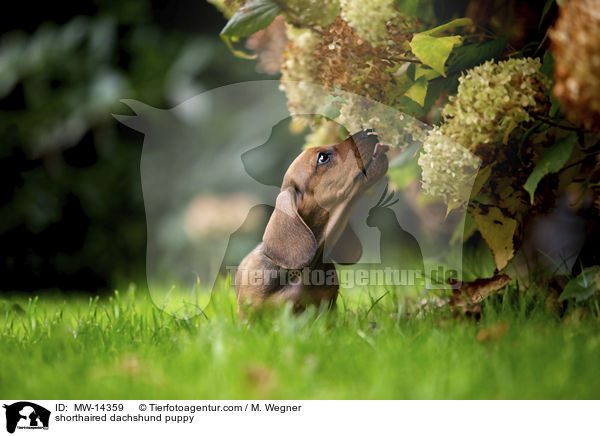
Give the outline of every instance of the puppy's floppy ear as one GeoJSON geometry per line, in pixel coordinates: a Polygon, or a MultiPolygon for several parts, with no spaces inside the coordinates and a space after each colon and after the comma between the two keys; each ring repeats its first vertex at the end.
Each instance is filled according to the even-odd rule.
{"type": "Polygon", "coordinates": [[[310,264],[316,253],[317,243],[313,233],[298,213],[296,202],[296,192],[289,187],[278,195],[275,208],[268,223],[263,236],[263,249],[265,254],[281,267],[289,269],[298,269],[310,264]]]}
{"type": "Polygon", "coordinates": [[[348,223],[342,234],[338,240],[328,253],[325,251],[325,257],[332,261],[345,265],[356,264],[360,259],[362,255],[362,245],[359,238],[348,223]]]}

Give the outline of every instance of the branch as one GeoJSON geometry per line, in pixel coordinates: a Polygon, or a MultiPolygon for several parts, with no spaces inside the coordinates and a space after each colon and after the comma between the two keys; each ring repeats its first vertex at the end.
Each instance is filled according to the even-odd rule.
{"type": "Polygon", "coordinates": [[[533,118],[539,121],[543,122],[547,124],[564,130],[578,132],[590,132],[584,129],[570,126],[566,126],[558,123],[553,120],[550,118],[534,114],[530,114],[533,118]]]}
{"type": "Polygon", "coordinates": [[[422,60],[421,62],[420,60],[415,58],[397,57],[392,57],[391,60],[396,61],[401,61],[419,64],[422,64],[422,60]]]}
{"type": "Polygon", "coordinates": [[[583,158],[579,160],[561,168],[558,172],[561,172],[565,170],[573,167],[583,163],[591,157],[600,154],[600,150],[592,153],[588,154],[583,158]]]}

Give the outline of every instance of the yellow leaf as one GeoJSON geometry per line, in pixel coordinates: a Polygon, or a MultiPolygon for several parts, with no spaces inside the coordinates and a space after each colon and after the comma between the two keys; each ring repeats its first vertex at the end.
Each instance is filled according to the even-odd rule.
{"type": "Polygon", "coordinates": [[[222,40],[223,40],[233,55],[239,58],[246,59],[254,59],[258,56],[254,54],[249,54],[235,48],[232,43],[237,41],[239,38],[235,37],[231,37],[227,35],[221,35],[222,40]]]}
{"type": "Polygon", "coordinates": [[[427,87],[428,83],[426,77],[422,76],[406,91],[405,96],[409,98],[414,101],[422,107],[424,106],[425,99],[427,92],[427,87]]]}
{"type": "Polygon", "coordinates": [[[498,207],[492,206],[484,208],[480,206],[472,211],[477,228],[488,245],[493,254],[496,266],[499,271],[506,267],[508,263],[514,256],[513,238],[517,228],[517,221],[514,219],[505,215],[498,207]]]}
{"type": "Polygon", "coordinates": [[[458,35],[445,37],[435,37],[422,33],[418,33],[413,35],[410,45],[412,51],[415,56],[426,65],[430,67],[437,72],[446,77],[445,68],[445,63],[454,48],[462,43],[462,37],[458,35]]]}
{"type": "Polygon", "coordinates": [[[472,26],[473,22],[470,18],[461,18],[455,19],[449,22],[432,29],[422,32],[423,34],[427,34],[432,36],[436,36],[443,32],[456,27],[467,26],[472,26]]]}
{"type": "Polygon", "coordinates": [[[417,65],[415,69],[415,80],[417,80],[421,77],[425,77],[428,81],[435,78],[440,77],[440,73],[432,69],[426,67],[422,65],[417,65]]]}

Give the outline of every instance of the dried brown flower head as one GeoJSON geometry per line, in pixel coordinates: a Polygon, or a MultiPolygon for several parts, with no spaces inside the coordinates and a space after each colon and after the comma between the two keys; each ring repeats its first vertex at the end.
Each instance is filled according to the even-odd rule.
{"type": "Polygon", "coordinates": [[[323,34],[315,48],[315,59],[318,79],[325,86],[337,88],[373,99],[386,104],[393,105],[402,94],[397,85],[397,78],[395,74],[402,63],[398,58],[405,56],[408,52],[408,42],[412,35],[411,28],[414,29],[404,17],[398,16],[387,23],[387,36],[390,42],[386,45],[374,46],[362,37],[343,19],[339,17],[329,26],[325,28],[323,34]]]}
{"type": "Polygon", "coordinates": [[[555,59],[554,77],[555,81],[554,93],[563,105],[568,119],[573,122],[581,122],[588,129],[600,132],[600,3],[596,0],[570,0],[561,7],[559,17],[554,28],[550,33],[552,44],[551,48],[555,59]]]}

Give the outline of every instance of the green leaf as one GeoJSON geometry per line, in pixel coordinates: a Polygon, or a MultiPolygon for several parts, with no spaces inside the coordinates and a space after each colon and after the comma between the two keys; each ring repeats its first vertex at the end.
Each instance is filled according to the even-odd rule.
{"type": "Polygon", "coordinates": [[[459,18],[453,20],[449,22],[429,30],[420,33],[425,35],[436,36],[445,31],[456,27],[465,26],[470,26],[474,24],[470,18],[459,18]]]}
{"type": "MultiPolygon", "coordinates": [[[[480,278],[490,278],[494,276],[496,268],[493,254],[483,238],[477,233],[473,232],[473,237],[466,241],[463,246],[462,257],[462,270],[463,280],[474,280],[480,278]]],[[[467,223],[465,223],[465,233],[467,230],[467,223]]]]}
{"type": "Polygon", "coordinates": [[[552,55],[550,50],[547,50],[544,55],[543,57],[542,64],[540,71],[550,79],[553,80],[554,64],[554,59],[552,55]]]}
{"type": "Polygon", "coordinates": [[[458,84],[458,75],[453,75],[443,80],[430,80],[428,86],[427,95],[425,101],[424,112],[427,114],[439,99],[442,94],[452,95],[456,93],[457,88],[458,84]]]}
{"type": "MultiPolygon", "coordinates": [[[[553,76],[554,70],[554,59],[550,51],[551,50],[547,50],[543,56],[541,72],[549,78],[554,85],[554,80],[553,76]]],[[[560,110],[560,104],[559,100],[555,97],[551,87],[546,93],[550,98],[551,106],[549,114],[552,118],[556,117],[560,110]]]]}
{"type": "Polygon", "coordinates": [[[405,96],[406,96],[417,103],[422,107],[424,106],[427,89],[428,82],[426,76],[422,76],[406,91],[405,96]]]}
{"type": "Polygon", "coordinates": [[[462,243],[467,241],[477,230],[474,220],[471,214],[467,210],[464,215],[464,221],[463,225],[459,222],[454,231],[450,240],[450,245],[454,245],[458,241],[462,243]]]}
{"type": "Polygon", "coordinates": [[[398,11],[402,11],[402,14],[407,17],[418,17],[420,22],[433,22],[435,18],[435,15],[433,3],[435,3],[430,0],[396,0],[396,8],[398,11]]]}
{"type": "Polygon", "coordinates": [[[560,113],[561,109],[560,101],[555,97],[553,93],[551,93],[550,98],[551,106],[549,112],[549,117],[554,118],[560,113]]]}
{"type": "Polygon", "coordinates": [[[584,269],[577,277],[569,281],[565,287],[559,298],[559,302],[570,298],[575,298],[576,302],[581,302],[591,297],[600,287],[600,266],[595,266],[593,267],[584,269]]]}
{"type": "Polygon", "coordinates": [[[245,37],[269,26],[281,11],[276,4],[269,0],[250,0],[234,13],[220,33],[221,37],[245,37]]]}
{"type": "Polygon", "coordinates": [[[413,54],[426,65],[446,77],[444,65],[454,47],[462,43],[462,36],[435,37],[422,33],[414,35],[410,44],[413,54]]]}
{"type": "Polygon", "coordinates": [[[542,14],[539,22],[538,27],[541,28],[543,22],[551,7],[555,1],[556,0],[547,0],[543,8],[542,14]]]}
{"type": "Polygon", "coordinates": [[[488,60],[499,58],[505,50],[508,40],[508,36],[502,36],[496,39],[483,43],[465,45],[455,48],[448,62],[448,72],[454,72],[461,71],[472,68],[488,60]]]}
{"type": "Polygon", "coordinates": [[[524,185],[525,190],[530,194],[531,204],[533,204],[535,191],[541,179],[546,175],[550,173],[556,173],[566,164],[570,157],[576,142],[576,137],[575,133],[572,133],[560,139],[551,146],[543,155],[532,172],[524,185]]]}

